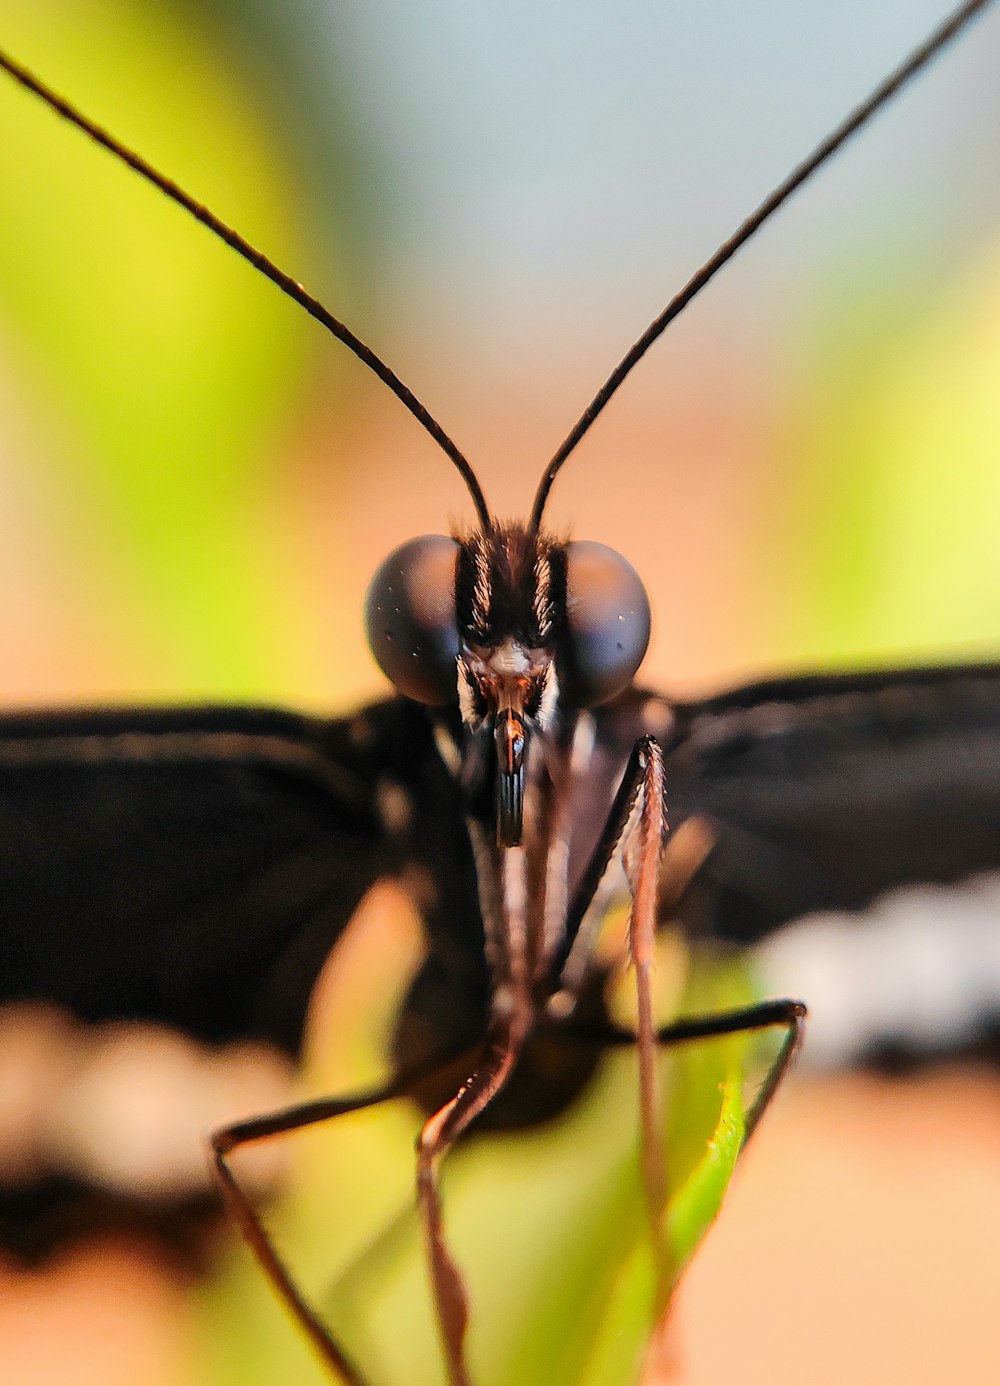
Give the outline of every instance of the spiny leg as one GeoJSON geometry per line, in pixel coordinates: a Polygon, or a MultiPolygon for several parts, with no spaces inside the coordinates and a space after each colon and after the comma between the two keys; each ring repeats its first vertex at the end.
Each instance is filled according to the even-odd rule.
{"type": "MultiPolygon", "coordinates": [[[[789,1068],[801,1041],[807,1009],[802,1002],[792,999],[765,1000],[734,1010],[680,1019],[656,1030],[655,1043],[659,1047],[775,1028],[785,1029],[785,1036],[763,1084],[756,1094],[746,1115],[740,1153],[744,1150],[789,1068]]],[[[666,1245],[661,1239],[662,1253],[657,1256],[655,1267],[658,1280],[653,1338],[662,1368],[669,1321],[666,1312],[674,1278],[672,1266],[665,1265],[666,1245]]],[[[632,1046],[639,1037],[630,1028],[609,1023],[582,1027],[573,1024],[563,1027],[566,1035],[604,1046],[632,1046]]]]}
{"type": "MultiPolygon", "coordinates": [[[[658,1310],[669,1286],[669,1268],[666,1262],[661,1229],[667,1194],[666,1164],[660,1120],[652,994],[652,971],[666,828],[663,758],[658,741],[650,735],[637,741],[627,765],[604,830],[587,867],[567,918],[567,934],[571,944],[549,1012],[555,1016],[569,1017],[586,982],[592,962],[596,923],[592,908],[615,856],[621,854],[633,900],[627,944],[635,973],[638,1023],[635,1041],[638,1047],[643,1178],[649,1207],[651,1239],[657,1263],[658,1310]]],[[[671,874],[685,879],[670,882],[668,894],[679,895],[712,846],[708,832],[688,833],[681,843],[677,869],[671,874]]]]}
{"type": "Polygon", "coordinates": [[[745,1007],[708,1015],[681,1019],[657,1030],[658,1045],[670,1045],[732,1034],[751,1033],[770,1028],[783,1028],[787,1033],[762,1085],[756,1094],[746,1115],[742,1148],[749,1141],[787,1072],[802,1042],[807,1009],[804,1003],[796,999],[782,998],[753,1003],[745,1007]]]}
{"type": "Polygon", "coordinates": [[[623,860],[633,900],[628,937],[629,951],[634,970],[637,1002],[637,1043],[640,1084],[640,1114],[643,1168],[655,1252],[662,1285],[667,1267],[660,1264],[662,1240],[659,1233],[666,1202],[666,1165],[659,1114],[660,1108],[656,1062],[652,994],[652,973],[657,917],[659,867],[666,827],[662,753],[656,740],[648,737],[636,747],[639,788],[634,821],[625,838],[623,860]]]}
{"type": "Polygon", "coordinates": [[[775,1012],[770,1005],[659,1030],[654,1030],[651,975],[656,931],[664,905],[674,908],[711,851],[716,837],[709,822],[697,817],[688,819],[667,839],[662,749],[653,736],[636,742],[602,833],[583,876],[567,918],[568,953],[548,1013],[555,1019],[570,1020],[592,965],[596,925],[592,908],[615,856],[621,852],[633,899],[627,946],[636,975],[637,1027],[627,1040],[637,1045],[640,1075],[640,1111],[643,1172],[657,1280],[655,1312],[661,1318],[673,1279],[662,1228],[667,1199],[667,1165],[664,1151],[656,1063],[656,1048],[683,1038],[722,1033],[730,1022],[736,1030],[763,1028],[778,1023],[792,1028],[747,1120],[747,1137],[770,1099],[795,1051],[803,1009],[775,1012]]]}
{"type": "MultiPolygon", "coordinates": [[[[655,1043],[658,1048],[730,1035],[750,1033],[771,1028],[784,1028],[785,1035],[765,1081],[755,1095],[746,1115],[740,1153],[744,1150],[789,1068],[801,1042],[807,1010],[802,1002],[792,999],[765,1000],[736,1009],[706,1015],[683,1018],[655,1030],[655,1043]]],[[[636,1030],[608,1021],[582,1024],[572,1019],[568,1022],[556,1020],[553,1027],[566,1039],[603,1047],[631,1047],[638,1041],[636,1030]]],[[[668,1320],[665,1315],[675,1275],[673,1265],[666,1262],[666,1242],[660,1236],[654,1247],[654,1269],[658,1281],[654,1306],[654,1340],[662,1354],[668,1320]]]]}
{"type": "MultiPolygon", "coordinates": [[[[692,1017],[685,1017],[655,1030],[655,1045],[663,1047],[737,1034],[747,1034],[771,1028],[782,1028],[787,1032],[764,1082],[746,1113],[743,1148],[753,1134],[788,1070],[801,1043],[807,1011],[805,1004],[797,999],[782,998],[764,1000],[744,1007],[692,1017]]],[[[631,1028],[607,1022],[595,1026],[570,1024],[562,1032],[568,1037],[609,1047],[626,1047],[637,1043],[637,1033],[631,1028]]]]}
{"type": "Polygon", "coordinates": [[[632,840],[625,838],[624,859],[634,899],[627,945],[635,973],[637,1002],[636,1042],[638,1047],[644,1178],[655,1236],[667,1200],[666,1163],[659,1119],[660,1101],[654,1049],[659,1042],[653,1023],[652,976],[656,930],[662,922],[666,906],[675,907],[713,847],[716,836],[704,818],[688,818],[664,840],[666,828],[662,760],[659,744],[651,741],[636,748],[636,774],[642,777],[637,803],[638,819],[632,840]]]}
{"type": "Polygon", "coordinates": [[[674,907],[710,852],[716,838],[705,820],[691,817],[665,839],[666,825],[662,754],[658,743],[652,739],[637,748],[638,769],[643,778],[637,805],[638,818],[631,835],[625,838],[623,859],[633,897],[627,944],[635,975],[637,1006],[636,1041],[639,1065],[643,1174],[649,1208],[654,1251],[658,1269],[657,1314],[662,1314],[669,1291],[671,1271],[665,1254],[661,1228],[669,1191],[667,1185],[667,1162],[660,1119],[661,1102],[655,1051],[661,1041],[654,1025],[652,993],[655,937],[664,915],[664,905],[674,907]]]}
{"type": "MultiPolygon", "coordinates": [[[[554,962],[559,977],[546,1009],[552,1020],[571,1018],[593,971],[596,938],[602,923],[602,887],[620,850],[643,788],[643,761],[651,744],[660,749],[652,737],[639,741],[633,749],[603,829],[578,884],[566,916],[563,949],[554,962]]],[[[716,843],[716,833],[710,821],[696,814],[674,828],[662,843],[659,857],[657,923],[662,924],[664,914],[674,909],[716,843]]]]}
{"type": "Polygon", "coordinates": [[[665,1041],[653,1024],[652,975],[656,934],[660,921],[660,894],[675,905],[715,844],[710,826],[701,819],[688,820],[677,834],[667,841],[663,754],[657,739],[649,736],[637,743],[633,756],[637,786],[631,818],[623,835],[623,862],[633,899],[628,936],[629,953],[635,974],[637,1005],[636,1043],[640,1078],[640,1122],[643,1174],[649,1212],[651,1243],[655,1270],[654,1317],[662,1326],[675,1274],[663,1229],[668,1197],[667,1161],[664,1145],[656,1051],[665,1041]]]}
{"type": "Polygon", "coordinates": [[[470,1386],[464,1346],[469,1314],[468,1298],[461,1273],[448,1248],[444,1232],[438,1175],[441,1158],[504,1086],[514,1067],[523,1041],[523,1025],[510,1016],[494,1021],[482,1061],[450,1101],[426,1121],[417,1143],[417,1196],[423,1218],[432,1284],[451,1386],[470,1386]]]}
{"type": "MultiPolygon", "coordinates": [[[[740,1150],[741,1155],[780,1085],[801,1043],[806,1006],[793,998],[760,1002],[737,1010],[699,1017],[687,1018],[657,1030],[657,1044],[663,1046],[731,1034],[745,1034],[775,1027],[784,1028],[785,1035],[774,1061],[763,1084],[754,1097],[744,1119],[744,1130],[740,1150]]],[[[653,1339],[662,1353],[667,1353],[668,1316],[663,1312],[665,1306],[658,1306],[660,1323],[654,1327],[653,1339]]]]}
{"type": "Polygon", "coordinates": [[[409,1096],[428,1076],[452,1066],[455,1061],[445,1059],[396,1076],[393,1080],[374,1090],[344,1098],[323,1098],[294,1105],[270,1113],[228,1124],[210,1133],[208,1139],[213,1168],[230,1211],[248,1245],[274,1289],[308,1337],[321,1359],[340,1373],[349,1386],[368,1386],[365,1377],[336,1341],[315,1310],[304,1297],[277,1252],[256,1209],[239,1182],[228,1158],[244,1145],[294,1132],[336,1117],[363,1110],[394,1099],[409,1096]]]}

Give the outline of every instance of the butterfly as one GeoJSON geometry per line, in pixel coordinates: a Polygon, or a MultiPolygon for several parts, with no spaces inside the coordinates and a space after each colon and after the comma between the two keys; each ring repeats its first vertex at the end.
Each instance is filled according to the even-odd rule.
{"type": "MultiPolygon", "coordinates": [[[[433,950],[408,999],[398,1039],[401,1058],[412,1060],[415,1033],[433,1033],[441,1052],[461,1050],[494,1024],[495,1067],[479,1067],[457,1096],[460,1119],[429,1126],[421,1183],[437,1302],[454,1382],[465,1381],[462,1292],[439,1223],[433,1165],[514,1061],[534,1004],[525,975],[557,977],[542,999],[574,1007],[588,982],[588,907],[622,838],[644,841],[631,885],[639,898],[657,872],[666,782],[674,831],[706,821],[711,844],[679,894],[688,928],[745,941],[817,908],[855,908],[910,880],[951,881],[996,864],[995,739],[998,673],[989,666],[795,679],[762,684],[697,704],[674,704],[631,687],[648,635],[648,603],[629,564],[595,544],[558,542],[543,531],[545,504],[556,472],[638,358],[735,249],[727,244],[626,358],[546,471],[528,522],[501,527],[456,446],[374,354],[268,262],[254,261],[377,372],[454,462],[469,487],[479,526],[458,540],[430,536],[392,554],[370,589],[369,632],[378,660],[405,696],[340,722],[228,709],[28,715],[0,726],[7,799],[6,874],[18,917],[30,917],[7,975],[11,996],[45,995],[90,1022],[123,1015],[154,1018],[210,1041],[254,1034],[296,1053],[311,986],[329,949],[374,879],[423,866],[436,887],[425,916],[433,950]],[[543,857],[565,839],[568,848],[556,924],[521,955],[512,945],[511,901],[525,887],[508,878],[537,805],[544,804],[543,857]],[[558,788],[587,740],[567,831],[558,788]],[[422,709],[452,702],[441,675],[460,669],[457,708],[430,716],[422,709]],[[67,882],[88,880],[82,907],[66,908],[67,882]],[[93,862],[114,860],[114,873],[92,882],[93,862]],[[153,807],[157,832],[134,805],[153,807]],[[555,761],[539,759],[548,737],[555,761]]],[[[796,1034],[799,1010],[759,1012],[796,1034]]],[[[798,171],[764,207],[760,222],[802,181],[798,171]]],[[[228,1144],[260,1129],[250,1123],[216,1145],[223,1171],[228,1144]]],[[[352,1370],[319,1329],[316,1340],[338,1366],[352,1370]]],[[[914,67],[944,42],[939,34],[914,67]]]]}

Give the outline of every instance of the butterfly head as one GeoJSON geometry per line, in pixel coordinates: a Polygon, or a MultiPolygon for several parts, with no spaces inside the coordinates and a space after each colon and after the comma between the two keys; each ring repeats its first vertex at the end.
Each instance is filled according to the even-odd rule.
{"type": "Polygon", "coordinates": [[[434,534],[409,541],[384,560],[370,584],[366,600],[366,633],[376,661],[400,694],[431,706],[458,705],[470,747],[491,737],[495,759],[497,834],[501,846],[520,842],[526,759],[533,736],[549,732],[561,712],[604,703],[629,686],[644,655],[650,634],[649,602],[638,574],[620,554],[591,541],[560,542],[549,534],[518,523],[493,523],[459,539],[434,534]]]}

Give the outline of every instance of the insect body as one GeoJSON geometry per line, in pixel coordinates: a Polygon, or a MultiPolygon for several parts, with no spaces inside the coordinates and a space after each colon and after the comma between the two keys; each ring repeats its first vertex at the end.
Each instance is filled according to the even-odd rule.
{"type": "Polygon", "coordinates": [[[205,223],[368,364],[436,441],[466,481],[478,519],[471,532],[409,541],[382,565],[369,590],[366,625],[375,656],[403,697],[339,723],[254,711],[120,712],[9,717],[0,728],[5,804],[4,887],[20,918],[31,917],[3,980],[7,995],[52,997],[88,1020],[135,1014],[182,1026],[208,1039],[255,1033],[297,1050],[308,993],[326,953],[372,881],[417,863],[431,874],[430,953],[400,1019],[401,1077],[365,1099],[331,1099],[226,1127],[212,1138],[218,1176],[260,1261],[324,1357],[355,1384],[365,1378],[283,1269],[228,1161],[237,1146],[416,1091],[430,1070],[470,1048],[458,1087],[428,1114],[417,1149],[417,1188],[435,1305],[452,1386],[468,1384],[466,1289],[450,1245],[438,1183],[442,1157],[505,1089],[532,1033],[586,1021],[589,1036],[638,1047],[644,1185],[654,1239],[666,1199],[654,1053],[668,1043],[772,1027],[786,1033],[777,1065],[748,1118],[751,1130],[792,1054],[805,1009],[796,1001],[773,1002],[656,1027],[650,995],[650,965],[663,893],[692,927],[747,939],[815,907],[858,906],[903,880],[953,880],[998,861],[998,784],[994,766],[1000,675],[991,668],[818,678],[757,686],[695,706],[675,705],[632,684],[649,639],[649,604],[628,561],[591,540],[562,541],[544,528],[546,500],[559,469],[638,360],[697,293],[786,198],[983,6],[965,5],[779,187],[661,313],[611,376],[545,471],[527,521],[501,525],[463,454],[401,381],[356,335],[250,244],[5,56],[5,70],[205,223]],[[622,861],[633,901],[627,948],[636,978],[636,1032],[615,1026],[600,1002],[609,966],[595,957],[593,925],[611,869],[622,861]],[[115,866],[67,913],[65,884],[102,859],[115,866]],[[390,833],[379,793],[388,785],[402,797],[401,827],[390,833]],[[154,804],[160,832],[152,849],[135,803],[154,804]],[[71,950],[92,965],[60,973],[51,958],[71,950]],[[957,754],[966,766],[959,795],[948,793],[957,754]],[[436,1045],[419,1053],[409,1038],[422,1030],[436,1045]]]}

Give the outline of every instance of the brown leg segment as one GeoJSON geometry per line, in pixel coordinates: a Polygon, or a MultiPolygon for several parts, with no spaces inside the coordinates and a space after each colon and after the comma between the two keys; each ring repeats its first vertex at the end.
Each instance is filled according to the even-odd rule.
{"type": "MultiPolygon", "coordinates": [[[[792,999],[764,1001],[739,1009],[683,1019],[656,1030],[654,1040],[658,1048],[733,1034],[738,1034],[773,1028],[785,1029],[785,1037],[766,1079],[747,1112],[742,1150],[753,1134],[788,1070],[801,1043],[807,1010],[802,1002],[792,999]]],[[[651,1228],[655,1237],[654,1260],[658,1282],[654,1301],[654,1323],[657,1333],[664,1330],[672,1279],[661,1232],[662,1216],[651,1228]]],[[[578,1027],[571,1024],[557,1027],[568,1037],[576,1035],[584,1042],[616,1047],[633,1046],[640,1039],[633,1030],[611,1024],[578,1027]]]]}
{"type": "Polygon", "coordinates": [[[657,741],[648,737],[636,747],[639,789],[634,818],[624,843],[624,863],[633,899],[629,930],[629,951],[635,974],[637,1005],[637,1043],[640,1081],[640,1116],[643,1177],[647,1197],[652,1243],[658,1271],[657,1312],[662,1309],[668,1281],[668,1268],[664,1260],[660,1233],[667,1195],[666,1161],[661,1129],[652,997],[652,971],[658,909],[658,884],[666,825],[662,754],[657,741]]]}
{"type": "Polygon", "coordinates": [[[524,1026],[510,1017],[494,1021],[481,1064],[461,1087],[459,1093],[426,1122],[417,1143],[417,1195],[424,1222],[432,1284],[451,1386],[471,1386],[464,1346],[469,1314],[468,1298],[462,1275],[450,1252],[444,1233],[438,1174],[441,1159],[502,1088],[513,1070],[524,1038],[524,1026]]]}
{"type": "MultiPolygon", "coordinates": [[[[655,1033],[656,1046],[661,1047],[772,1028],[783,1028],[786,1035],[771,1070],[747,1113],[744,1146],[754,1132],[787,1071],[801,1043],[807,1011],[805,1004],[799,1000],[783,998],[758,1002],[742,1008],[699,1016],[687,1017],[660,1028],[655,1033]]],[[[637,1042],[636,1032],[610,1023],[598,1026],[566,1027],[568,1037],[575,1033],[582,1041],[613,1047],[631,1046],[637,1042]]]]}
{"type": "Polygon", "coordinates": [[[323,1361],[340,1373],[349,1386],[370,1386],[366,1379],[305,1298],[279,1256],[256,1209],[238,1181],[228,1157],[242,1146],[301,1130],[305,1127],[409,1095],[428,1075],[451,1066],[446,1060],[400,1075],[382,1087],[352,1097],[318,1099],[224,1126],[211,1133],[208,1139],[214,1171],[231,1212],[253,1254],[278,1295],[307,1336],[323,1361]]]}
{"type": "Polygon", "coordinates": [[[684,824],[676,840],[664,841],[667,830],[662,749],[655,738],[647,735],[635,744],[606,823],[566,919],[569,946],[557,991],[549,1003],[552,1017],[568,1019],[588,978],[594,939],[589,920],[590,908],[616,855],[621,854],[633,899],[627,944],[636,979],[637,1028],[634,1040],[638,1047],[643,1178],[647,1194],[651,1239],[658,1270],[658,1311],[662,1308],[670,1281],[660,1229],[667,1196],[666,1160],[660,1123],[652,992],[652,968],[661,888],[671,902],[680,897],[714,843],[709,826],[696,819],[684,824]]]}

